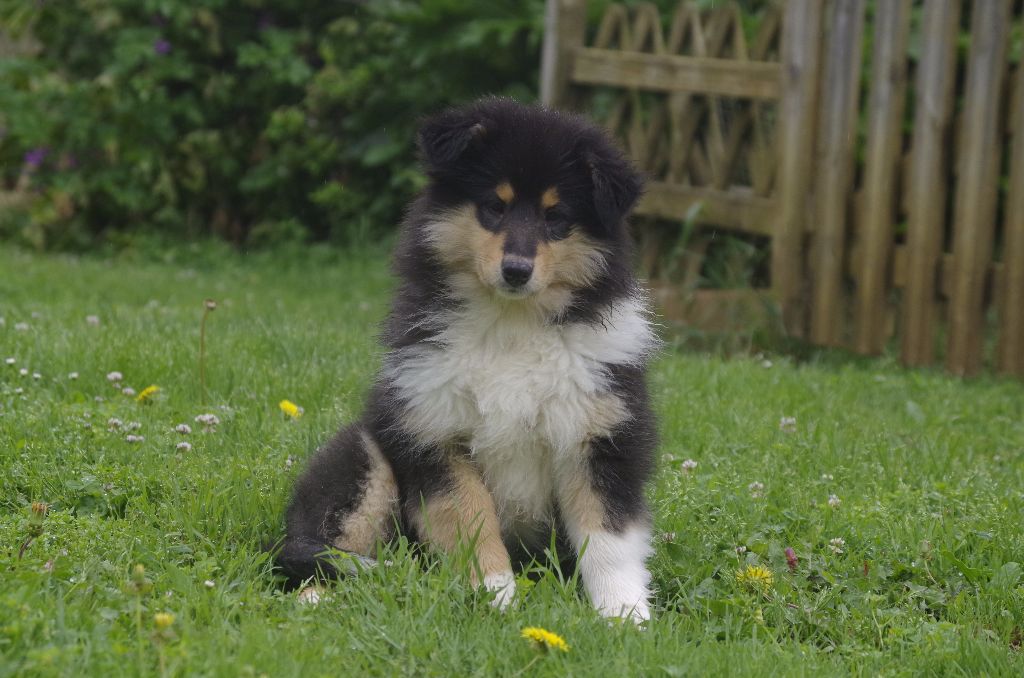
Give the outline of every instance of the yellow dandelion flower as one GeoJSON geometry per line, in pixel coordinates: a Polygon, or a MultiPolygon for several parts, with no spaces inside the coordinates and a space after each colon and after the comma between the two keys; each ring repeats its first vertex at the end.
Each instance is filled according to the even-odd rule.
{"type": "Polygon", "coordinates": [[[525,627],[521,633],[521,637],[534,643],[536,647],[547,649],[555,649],[564,652],[568,652],[570,648],[563,638],[556,634],[538,627],[525,627]]]}
{"type": "Polygon", "coordinates": [[[764,565],[748,565],[747,567],[738,571],[735,576],[736,580],[740,585],[756,590],[764,592],[772,588],[774,579],[772,571],[764,565]]]}
{"type": "Polygon", "coordinates": [[[168,629],[175,621],[175,617],[173,614],[161,612],[154,615],[154,623],[157,629],[161,631],[168,629]]]}
{"type": "Polygon", "coordinates": [[[162,389],[155,385],[150,385],[142,390],[136,397],[137,402],[142,403],[150,402],[155,395],[162,389]]]}
{"type": "Polygon", "coordinates": [[[284,414],[294,419],[301,418],[304,412],[303,408],[298,406],[289,400],[286,399],[279,402],[279,407],[284,414]]]}

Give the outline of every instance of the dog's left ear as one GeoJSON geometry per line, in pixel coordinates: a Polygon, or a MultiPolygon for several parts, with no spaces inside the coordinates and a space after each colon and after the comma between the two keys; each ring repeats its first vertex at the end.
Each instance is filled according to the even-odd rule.
{"type": "Polygon", "coordinates": [[[596,214],[603,228],[610,233],[614,231],[633,208],[643,191],[643,179],[630,162],[618,150],[610,148],[599,148],[586,152],[586,158],[593,189],[593,198],[596,214]]]}
{"type": "Polygon", "coordinates": [[[427,172],[443,172],[459,159],[473,145],[481,143],[490,132],[491,123],[487,120],[462,110],[448,110],[429,119],[422,125],[418,137],[418,143],[427,172]]]}

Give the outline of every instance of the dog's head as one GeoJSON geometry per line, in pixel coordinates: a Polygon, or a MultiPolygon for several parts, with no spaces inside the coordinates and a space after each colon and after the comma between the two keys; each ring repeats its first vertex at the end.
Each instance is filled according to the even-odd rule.
{"type": "Polygon", "coordinates": [[[608,269],[611,258],[626,252],[628,239],[624,220],[641,193],[642,181],[629,162],[600,129],[577,116],[516,103],[506,99],[488,99],[467,107],[448,110],[427,121],[420,130],[419,143],[425,167],[431,180],[429,194],[436,213],[426,231],[431,245],[447,268],[463,274],[465,282],[506,299],[541,299],[545,307],[556,308],[565,304],[574,290],[594,285],[608,269]]]}

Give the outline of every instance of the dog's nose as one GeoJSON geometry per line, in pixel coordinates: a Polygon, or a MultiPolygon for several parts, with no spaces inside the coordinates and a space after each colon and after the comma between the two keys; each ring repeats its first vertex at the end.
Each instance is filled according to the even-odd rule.
{"type": "Polygon", "coordinates": [[[512,255],[503,257],[501,270],[504,281],[513,288],[523,287],[530,278],[533,270],[533,262],[528,258],[512,255]]]}

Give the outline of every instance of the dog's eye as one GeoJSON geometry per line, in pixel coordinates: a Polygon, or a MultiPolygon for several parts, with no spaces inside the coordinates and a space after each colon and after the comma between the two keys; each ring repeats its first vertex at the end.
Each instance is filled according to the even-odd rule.
{"type": "Polygon", "coordinates": [[[556,208],[549,208],[545,213],[546,229],[549,240],[559,240],[568,237],[571,229],[571,223],[569,217],[562,211],[556,208]]]}
{"type": "Polygon", "coordinates": [[[484,199],[480,204],[480,208],[492,216],[498,216],[504,213],[507,206],[506,203],[501,200],[496,196],[484,199]]]}

